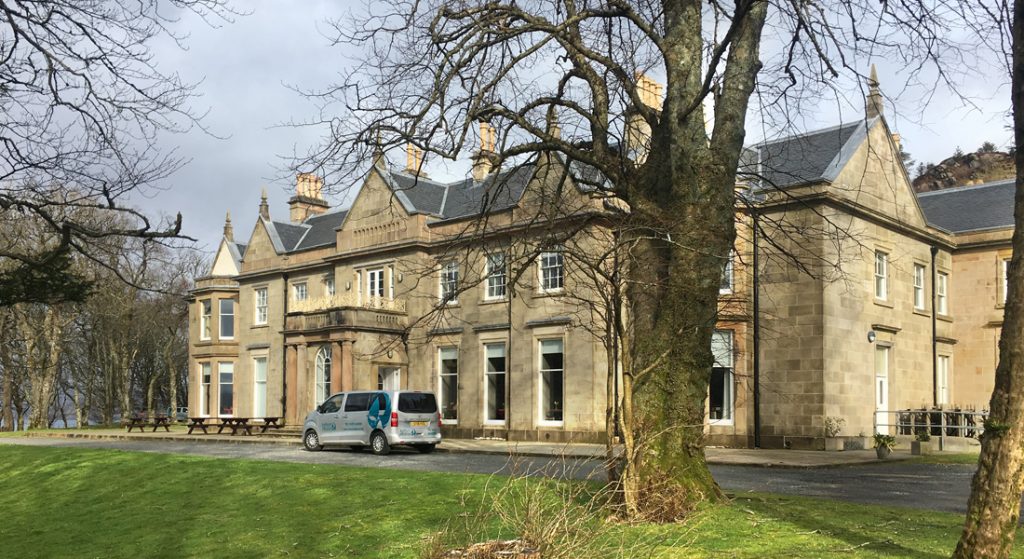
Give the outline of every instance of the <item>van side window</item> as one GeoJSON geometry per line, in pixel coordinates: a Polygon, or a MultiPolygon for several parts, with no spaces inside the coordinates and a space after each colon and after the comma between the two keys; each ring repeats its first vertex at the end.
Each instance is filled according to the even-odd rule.
{"type": "Polygon", "coordinates": [[[382,411],[387,411],[387,400],[386,396],[382,393],[377,393],[375,397],[378,405],[378,409],[382,411]]]}
{"type": "Polygon", "coordinates": [[[371,394],[367,393],[358,393],[354,394],[349,394],[345,404],[345,412],[351,412],[368,411],[369,407],[369,402],[371,394]]]}
{"type": "Polygon", "coordinates": [[[342,401],[343,395],[337,395],[330,398],[322,404],[322,413],[334,413],[340,410],[342,401]]]}

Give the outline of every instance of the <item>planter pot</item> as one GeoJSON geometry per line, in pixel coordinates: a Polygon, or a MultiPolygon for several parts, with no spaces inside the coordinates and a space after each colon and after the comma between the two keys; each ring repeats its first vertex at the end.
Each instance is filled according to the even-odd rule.
{"type": "Polygon", "coordinates": [[[911,455],[927,455],[932,454],[932,443],[929,441],[911,441],[911,455]]]}
{"type": "Polygon", "coordinates": [[[877,458],[880,460],[886,459],[891,453],[891,449],[885,446],[875,447],[877,458]]]}
{"type": "Polygon", "coordinates": [[[836,438],[825,438],[825,451],[840,451],[844,449],[844,440],[836,438]]]}

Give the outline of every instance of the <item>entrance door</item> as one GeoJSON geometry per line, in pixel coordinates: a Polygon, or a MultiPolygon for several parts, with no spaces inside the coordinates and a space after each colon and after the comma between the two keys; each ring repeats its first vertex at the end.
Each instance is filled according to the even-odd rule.
{"type": "Polygon", "coordinates": [[[889,409],[889,390],[888,386],[889,358],[890,347],[876,346],[875,355],[875,397],[876,411],[875,415],[876,433],[885,434],[889,434],[889,414],[887,413],[889,409]]]}
{"type": "Polygon", "coordinates": [[[393,391],[400,390],[400,367],[385,367],[383,366],[378,368],[378,389],[385,391],[393,391]]]}

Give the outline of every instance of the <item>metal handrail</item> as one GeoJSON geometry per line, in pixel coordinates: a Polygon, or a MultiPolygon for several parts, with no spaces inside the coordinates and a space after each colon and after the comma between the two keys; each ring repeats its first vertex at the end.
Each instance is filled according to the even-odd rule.
{"type": "Polygon", "coordinates": [[[944,438],[949,437],[970,438],[979,439],[984,432],[984,426],[989,413],[987,409],[980,411],[938,407],[940,408],[927,408],[875,411],[874,416],[875,432],[880,426],[889,429],[895,428],[897,435],[905,435],[914,436],[923,431],[934,437],[944,438]],[[883,413],[887,423],[883,423],[878,420],[883,413]],[[890,418],[895,419],[894,423],[888,423],[890,418]]]}

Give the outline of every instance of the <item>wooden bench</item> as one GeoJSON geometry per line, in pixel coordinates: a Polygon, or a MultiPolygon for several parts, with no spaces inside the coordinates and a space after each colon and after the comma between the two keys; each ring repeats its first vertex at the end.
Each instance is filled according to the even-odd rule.
{"type": "Polygon", "coordinates": [[[252,429],[257,426],[250,423],[250,418],[242,418],[222,418],[221,423],[218,428],[218,434],[221,434],[225,428],[231,429],[231,435],[234,436],[240,431],[247,435],[252,435],[252,429]]]}
{"type": "Polygon", "coordinates": [[[203,417],[188,417],[189,422],[188,427],[189,427],[188,434],[192,434],[195,429],[201,429],[204,434],[208,434],[208,429],[221,426],[216,422],[215,418],[203,417]]]}
{"type": "Polygon", "coordinates": [[[133,429],[137,429],[141,432],[145,432],[145,427],[152,427],[152,432],[156,432],[158,428],[162,427],[169,433],[170,418],[166,416],[156,416],[151,418],[143,415],[134,415],[128,419],[127,428],[127,432],[131,433],[133,429]]]}
{"type": "Polygon", "coordinates": [[[262,425],[259,425],[261,434],[265,433],[271,429],[280,429],[284,427],[284,425],[278,422],[283,418],[277,417],[263,417],[262,420],[262,425]]]}

